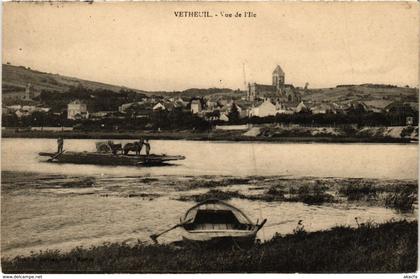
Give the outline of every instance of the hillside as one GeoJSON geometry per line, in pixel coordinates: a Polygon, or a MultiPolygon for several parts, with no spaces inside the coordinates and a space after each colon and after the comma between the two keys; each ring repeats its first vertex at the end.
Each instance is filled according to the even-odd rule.
{"type": "Polygon", "coordinates": [[[302,94],[304,101],[321,102],[321,101],[339,103],[348,103],[354,101],[360,101],[367,102],[374,101],[378,102],[381,101],[385,103],[395,101],[414,102],[418,102],[418,88],[399,87],[387,85],[363,84],[361,85],[343,85],[331,88],[315,89],[309,89],[308,92],[302,94]]]}
{"type": "Polygon", "coordinates": [[[202,97],[212,95],[220,97],[237,98],[237,96],[244,96],[244,92],[238,92],[228,88],[211,88],[207,89],[193,88],[180,91],[146,91],[92,81],[85,80],[73,77],[64,76],[56,74],[42,72],[21,66],[15,66],[7,64],[3,64],[2,67],[3,76],[2,85],[2,92],[5,94],[16,92],[23,91],[28,83],[31,83],[35,90],[39,92],[43,90],[49,91],[66,92],[71,87],[81,86],[91,90],[102,89],[102,90],[118,92],[122,89],[128,89],[135,92],[150,95],[160,96],[181,97],[188,99],[194,97],[202,97]]]}
{"type": "MultiPolygon", "coordinates": [[[[42,91],[42,90],[63,92],[67,91],[71,87],[83,86],[85,88],[94,90],[96,89],[100,89],[118,92],[122,89],[128,89],[128,88],[92,81],[85,80],[77,78],[64,76],[57,74],[46,73],[19,66],[3,64],[2,67],[2,92],[6,94],[10,92],[22,91],[29,82],[33,86],[36,91],[42,91]]],[[[146,93],[145,91],[130,89],[139,93],[146,93]]]]}
{"type": "MultiPolygon", "coordinates": [[[[224,99],[239,99],[246,96],[246,92],[224,88],[211,88],[205,89],[193,88],[180,91],[147,91],[129,88],[71,77],[63,76],[58,74],[46,73],[19,66],[3,64],[2,69],[3,72],[2,89],[3,94],[23,91],[27,84],[31,83],[35,90],[39,92],[43,90],[61,92],[66,92],[71,87],[76,87],[81,86],[87,89],[94,90],[99,89],[107,91],[120,92],[121,89],[128,89],[135,92],[150,95],[161,96],[182,97],[188,99],[194,97],[205,97],[214,100],[221,98],[224,99]]],[[[398,87],[389,85],[363,84],[361,85],[341,85],[332,88],[310,89],[304,92],[300,89],[304,101],[317,103],[322,102],[332,102],[340,104],[356,101],[370,102],[373,101],[379,106],[384,105],[393,101],[418,102],[418,88],[398,87]]]]}

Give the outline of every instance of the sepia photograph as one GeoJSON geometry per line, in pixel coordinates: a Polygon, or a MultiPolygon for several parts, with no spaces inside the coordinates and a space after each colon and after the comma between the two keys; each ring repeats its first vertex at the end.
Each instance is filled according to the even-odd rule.
{"type": "Polygon", "coordinates": [[[416,278],[418,267],[419,11],[418,2],[51,2],[2,2],[1,171],[1,270],[3,278],[24,278],[20,274],[47,274],[254,273],[309,274],[388,273],[399,274],[399,278],[416,278]]]}

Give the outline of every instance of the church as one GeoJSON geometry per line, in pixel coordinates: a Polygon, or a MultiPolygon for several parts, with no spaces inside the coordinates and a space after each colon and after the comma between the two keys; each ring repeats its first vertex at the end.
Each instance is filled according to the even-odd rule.
{"type": "Polygon", "coordinates": [[[274,101],[285,103],[297,103],[301,102],[301,96],[299,92],[295,88],[292,84],[285,84],[285,74],[281,67],[277,65],[272,74],[272,85],[268,85],[253,83],[248,85],[247,99],[252,102],[257,101],[263,99],[270,99],[274,101]]]}

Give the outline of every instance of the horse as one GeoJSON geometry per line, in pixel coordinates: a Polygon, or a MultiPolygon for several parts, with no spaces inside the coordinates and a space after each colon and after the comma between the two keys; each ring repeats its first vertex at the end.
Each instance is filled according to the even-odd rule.
{"type": "Polygon", "coordinates": [[[143,145],[143,142],[141,141],[137,141],[139,142],[128,143],[124,145],[123,149],[124,155],[126,155],[131,151],[135,151],[136,153],[136,155],[140,155],[141,150],[143,145]]]}

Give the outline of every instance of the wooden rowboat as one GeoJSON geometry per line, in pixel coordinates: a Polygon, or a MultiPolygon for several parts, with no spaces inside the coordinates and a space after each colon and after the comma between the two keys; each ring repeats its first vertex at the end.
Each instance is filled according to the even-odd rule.
{"type": "Polygon", "coordinates": [[[83,164],[106,165],[119,165],[142,166],[152,166],[165,165],[169,161],[182,160],[186,158],[183,156],[177,156],[149,154],[148,156],[144,155],[125,155],[108,153],[92,152],[79,152],[65,151],[61,153],[56,153],[40,152],[38,156],[44,156],[49,157],[49,162],[62,163],[83,164]]]}
{"type": "Polygon", "coordinates": [[[217,243],[229,241],[239,245],[252,244],[255,240],[257,232],[263,227],[267,220],[265,219],[259,224],[253,222],[239,209],[227,203],[217,200],[207,200],[190,208],[181,219],[181,226],[185,232],[182,238],[187,241],[198,242],[206,242],[217,243]]]}

